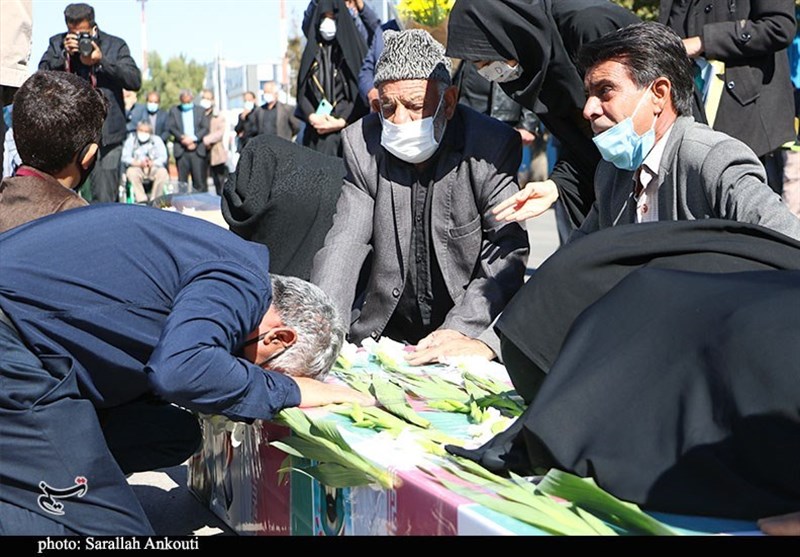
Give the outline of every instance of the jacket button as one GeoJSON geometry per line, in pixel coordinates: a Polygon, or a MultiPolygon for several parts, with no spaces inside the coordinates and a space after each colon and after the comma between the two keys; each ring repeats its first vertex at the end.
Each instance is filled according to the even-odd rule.
{"type": "Polygon", "coordinates": [[[726,85],[727,89],[731,90],[735,88],[735,82],[733,81],[729,81],[726,85]]]}
{"type": "Polygon", "coordinates": [[[714,7],[710,4],[709,4],[705,6],[704,11],[707,14],[711,12],[713,8],[714,7]]]}
{"type": "Polygon", "coordinates": [[[399,297],[401,292],[398,288],[394,288],[396,289],[393,289],[392,294],[395,298],[399,297]]]}
{"type": "Polygon", "coordinates": [[[750,33],[748,32],[744,32],[746,33],[742,33],[740,37],[743,41],[749,41],[751,38],[752,37],[750,33]]]}

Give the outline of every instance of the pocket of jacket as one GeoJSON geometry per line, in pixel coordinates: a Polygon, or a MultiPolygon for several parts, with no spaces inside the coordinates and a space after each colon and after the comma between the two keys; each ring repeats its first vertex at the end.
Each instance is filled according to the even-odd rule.
{"type": "Polygon", "coordinates": [[[465,237],[476,232],[481,231],[481,216],[479,215],[465,225],[450,228],[448,232],[451,239],[456,239],[465,237]]]}
{"type": "Polygon", "coordinates": [[[755,101],[760,95],[762,84],[763,73],[760,69],[753,67],[734,67],[726,66],[724,88],[740,105],[746,105],[755,101]]]}

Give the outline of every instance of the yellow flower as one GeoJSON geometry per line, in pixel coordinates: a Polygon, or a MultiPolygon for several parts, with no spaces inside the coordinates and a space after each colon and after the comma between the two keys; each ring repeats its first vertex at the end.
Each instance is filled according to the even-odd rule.
{"type": "Polygon", "coordinates": [[[456,0],[400,0],[397,6],[398,13],[403,17],[408,18],[420,24],[432,27],[439,25],[446,20],[456,0]]]}

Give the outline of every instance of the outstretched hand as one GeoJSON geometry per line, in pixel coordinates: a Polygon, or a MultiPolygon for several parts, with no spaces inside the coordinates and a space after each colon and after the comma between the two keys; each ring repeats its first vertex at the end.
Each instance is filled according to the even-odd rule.
{"type": "Polygon", "coordinates": [[[373,406],[377,403],[372,396],[360,392],[353,389],[348,386],[325,383],[317,380],[304,377],[291,377],[298,385],[300,389],[301,397],[300,407],[311,407],[322,406],[330,404],[347,403],[357,403],[362,406],[373,406]]]}
{"type": "Polygon", "coordinates": [[[435,331],[424,338],[417,345],[415,351],[406,355],[406,361],[411,365],[415,366],[438,362],[444,363],[448,357],[465,356],[479,356],[491,360],[495,358],[494,351],[481,341],[466,336],[456,330],[443,329],[435,331]]]}
{"type": "Polygon", "coordinates": [[[497,205],[492,212],[499,221],[509,221],[520,222],[538,216],[548,210],[559,197],[557,186],[551,179],[541,182],[530,182],[520,191],[497,205]]]}
{"type": "Polygon", "coordinates": [[[757,523],[761,531],[767,535],[784,536],[800,536],[800,511],[792,513],[760,519],[757,523]]]}

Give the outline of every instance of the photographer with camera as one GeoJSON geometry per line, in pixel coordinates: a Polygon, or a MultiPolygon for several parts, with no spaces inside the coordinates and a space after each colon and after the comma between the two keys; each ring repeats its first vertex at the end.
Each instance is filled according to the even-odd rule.
{"type": "Polygon", "coordinates": [[[64,71],[75,74],[89,81],[91,85],[103,93],[109,103],[108,115],[104,123],[100,150],[96,166],[90,177],[92,202],[117,202],[122,146],[127,134],[123,90],[138,91],[141,86],[141,74],[124,40],[101,31],[96,24],[94,10],[90,5],[82,3],[68,4],[64,11],[67,32],[50,37],[48,48],[38,65],[40,70],[64,71]]]}

